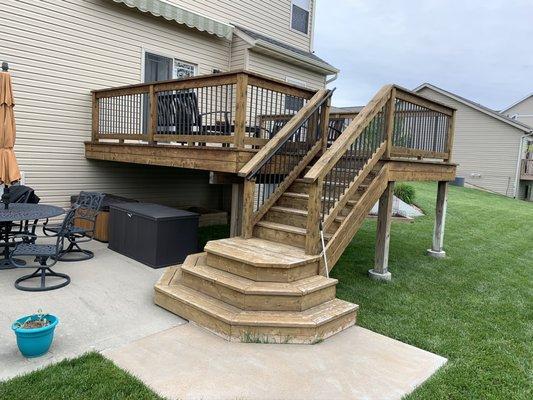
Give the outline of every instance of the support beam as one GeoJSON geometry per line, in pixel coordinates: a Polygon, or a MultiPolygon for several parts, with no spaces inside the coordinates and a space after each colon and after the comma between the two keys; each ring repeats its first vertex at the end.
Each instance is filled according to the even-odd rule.
{"type": "Polygon", "coordinates": [[[387,281],[391,281],[391,274],[388,270],[389,247],[390,239],[390,231],[392,216],[393,195],[394,189],[394,182],[389,182],[379,201],[378,217],[377,224],[377,234],[375,254],[375,261],[374,268],[369,271],[369,277],[375,280],[387,281]]]}
{"type": "Polygon", "coordinates": [[[444,258],[446,254],[443,249],[443,245],[447,204],[448,190],[448,181],[438,181],[438,188],[436,204],[436,211],[432,248],[427,250],[427,254],[435,258],[444,258]]]}
{"type": "Polygon", "coordinates": [[[230,237],[235,237],[241,235],[242,223],[243,199],[244,185],[242,178],[240,183],[233,183],[232,186],[231,203],[230,226],[230,237]]]}
{"type": "Polygon", "coordinates": [[[532,201],[533,203],[533,182],[532,182],[529,184],[527,196],[527,201],[532,201]]]}

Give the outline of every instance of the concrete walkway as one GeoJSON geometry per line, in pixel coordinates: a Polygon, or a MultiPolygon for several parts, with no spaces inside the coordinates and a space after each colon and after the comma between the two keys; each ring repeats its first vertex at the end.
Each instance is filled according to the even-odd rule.
{"type": "Polygon", "coordinates": [[[0,270],[0,381],[59,361],[68,357],[75,357],[89,351],[97,351],[124,344],[186,322],[153,304],[153,286],[162,273],[162,270],[155,270],[141,264],[107,249],[107,245],[92,241],[87,247],[95,251],[95,257],[87,261],[72,263],[58,263],[53,270],[69,274],[72,280],[70,285],[54,291],[33,293],[16,290],[13,285],[15,279],[33,270],[0,270]],[[57,315],[60,320],[51,350],[46,356],[27,360],[18,353],[15,336],[10,327],[17,318],[37,312],[38,309],[57,315]]]}
{"type": "Polygon", "coordinates": [[[377,400],[400,399],[415,389],[445,363],[446,359],[359,327],[353,327],[317,345],[281,345],[230,343],[192,324],[187,324],[152,335],[118,348],[104,351],[104,355],[139,378],[159,394],[170,399],[226,399],[231,400],[280,399],[331,400],[354,399],[377,400]]]}

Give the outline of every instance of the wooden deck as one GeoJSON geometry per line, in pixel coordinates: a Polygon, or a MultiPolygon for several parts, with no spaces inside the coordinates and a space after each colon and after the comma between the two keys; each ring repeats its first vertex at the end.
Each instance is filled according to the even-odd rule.
{"type": "Polygon", "coordinates": [[[329,274],[375,204],[379,202],[375,264],[369,275],[375,279],[389,280],[388,255],[394,182],[415,180],[438,181],[435,230],[430,254],[443,257],[443,234],[448,182],[455,178],[456,165],[451,161],[456,110],[394,85],[384,86],[360,112],[352,115],[330,114],[332,90],[310,91],[243,71],[190,79],[93,91],[93,137],[85,145],[86,157],[91,159],[214,171],[221,181],[232,184],[231,238],[208,242],[203,253],[189,256],[181,267],[169,268],[155,288],[155,303],[230,340],[288,343],[315,343],[355,324],[358,306],[335,298],[336,279],[329,279],[329,274]]]}
{"type": "Polygon", "coordinates": [[[89,159],[161,166],[203,170],[228,173],[236,173],[252,158],[256,151],[251,149],[243,149],[216,147],[170,146],[152,144],[141,144],[125,143],[85,142],[85,155],[89,159]]]}

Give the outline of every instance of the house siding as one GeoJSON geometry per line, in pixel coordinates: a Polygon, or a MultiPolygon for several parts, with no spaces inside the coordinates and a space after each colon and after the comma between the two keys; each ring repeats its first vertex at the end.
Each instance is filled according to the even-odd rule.
{"type": "Polygon", "coordinates": [[[169,55],[197,64],[200,74],[210,73],[214,67],[225,72],[229,67],[230,42],[210,35],[169,22],[105,0],[19,0],[15,2],[3,2],[0,11],[2,25],[1,58],[9,62],[13,80],[16,105],[17,139],[15,149],[20,166],[25,176],[26,184],[35,188],[43,202],[67,206],[70,195],[83,190],[97,190],[165,204],[191,204],[217,208],[222,187],[209,185],[207,172],[90,161],[85,159],[83,142],[91,138],[91,101],[90,90],[141,82],[143,49],[169,55]]]}
{"type": "Polygon", "coordinates": [[[504,114],[512,117],[516,115],[517,120],[530,126],[533,128],[533,95],[526,99],[507,110],[504,114]]]}
{"type": "Polygon", "coordinates": [[[252,71],[279,79],[285,81],[287,77],[299,80],[305,82],[307,87],[313,89],[320,89],[325,87],[325,75],[314,72],[306,69],[253,51],[249,51],[249,63],[248,68],[252,71]]]}
{"type": "MultiPolygon", "coordinates": [[[[308,35],[290,29],[292,0],[272,0],[268,1],[254,0],[241,0],[237,1],[231,0],[167,0],[167,2],[175,4],[225,23],[229,23],[241,26],[263,34],[304,50],[309,51],[310,47],[312,32],[308,35]]],[[[316,0],[310,0],[310,6],[309,29],[311,32],[313,17],[313,2],[316,0]]]]}
{"type": "Polygon", "coordinates": [[[483,113],[475,109],[441,94],[429,88],[423,88],[419,93],[432,99],[441,102],[457,109],[452,161],[458,163],[457,176],[464,177],[467,183],[504,195],[511,197],[515,195],[517,161],[522,131],[483,113]]]}

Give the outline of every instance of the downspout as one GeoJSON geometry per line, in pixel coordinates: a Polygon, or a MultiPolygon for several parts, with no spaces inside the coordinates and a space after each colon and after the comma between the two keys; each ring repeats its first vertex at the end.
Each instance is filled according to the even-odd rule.
{"type": "Polygon", "coordinates": [[[520,136],[520,142],[518,152],[515,175],[515,181],[514,196],[512,196],[516,199],[518,197],[520,185],[520,168],[522,159],[521,158],[523,150],[523,145],[526,138],[533,138],[533,132],[520,136]]]}

